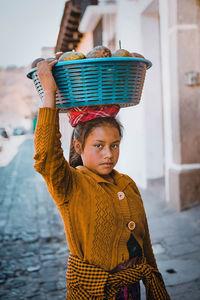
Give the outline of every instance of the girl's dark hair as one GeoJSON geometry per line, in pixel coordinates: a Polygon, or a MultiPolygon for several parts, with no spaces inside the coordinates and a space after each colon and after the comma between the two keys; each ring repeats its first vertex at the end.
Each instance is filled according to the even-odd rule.
{"type": "Polygon", "coordinates": [[[86,139],[94,128],[106,125],[108,125],[117,129],[118,129],[120,136],[121,139],[122,137],[122,131],[123,127],[119,121],[112,117],[101,117],[94,119],[84,122],[77,124],[72,133],[70,146],[69,161],[70,166],[74,168],[80,165],[83,165],[82,159],[81,157],[75,150],[73,143],[74,140],[78,140],[81,144],[82,145],[82,149],[84,149],[86,139]]]}

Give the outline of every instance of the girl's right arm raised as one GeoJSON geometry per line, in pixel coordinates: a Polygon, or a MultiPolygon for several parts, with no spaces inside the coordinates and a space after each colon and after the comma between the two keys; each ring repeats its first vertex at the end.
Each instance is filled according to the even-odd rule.
{"type": "Polygon", "coordinates": [[[34,167],[44,178],[47,184],[48,189],[57,205],[62,205],[66,200],[66,193],[72,186],[72,178],[71,169],[68,164],[63,155],[63,152],[60,141],[61,135],[59,129],[59,120],[58,109],[55,108],[55,96],[57,87],[52,74],[52,67],[58,61],[54,60],[49,62],[45,61],[40,62],[37,66],[38,70],[37,72],[44,92],[43,103],[43,108],[40,108],[38,116],[37,127],[36,125],[34,144],[35,142],[35,153],[34,157],[35,161],[34,167]]]}

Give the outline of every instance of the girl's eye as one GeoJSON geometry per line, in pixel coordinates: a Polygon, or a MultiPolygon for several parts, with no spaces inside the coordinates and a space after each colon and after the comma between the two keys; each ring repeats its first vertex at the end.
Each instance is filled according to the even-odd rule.
{"type": "Polygon", "coordinates": [[[94,146],[97,148],[100,149],[104,148],[103,147],[103,145],[102,144],[98,144],[94,146]]]}
{"type": "Polygon", "coordinates": [[[118,149],[119,147],[119,145],[118,144],[114,144],[110,147],[112,147],[112,149],[118,149]]]}

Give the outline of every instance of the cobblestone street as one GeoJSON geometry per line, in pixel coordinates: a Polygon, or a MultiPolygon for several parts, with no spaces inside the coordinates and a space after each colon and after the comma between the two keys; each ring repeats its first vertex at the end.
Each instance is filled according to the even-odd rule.
{"type": "Polygon", "coordinates": [[[33,166],[33,144],[32,139],[28,139],[19,147],[19,152],[7,167],[0,168],[1,187],[0,192],[0,241],[1,245],[0,256],[0,265],[1,269],[0,276],[0,299],[10,300],[11,299],[64,299],[66,291],[65,286],[66,259],[68,251],[66,243],[61,219],[54,203],[48,193],[44,182],[41,176],[34,171],[33,166]]]}
{"type": "MultiPolygon", "coordinates": [[[[42,177],[34,171],[32,157],[34,152],[32,137],[28,137],[21,145],[18,153],[8,165],[0,168],[1,187],[0,192],[0,269],[0,300],[23,299],[47,300],[65,299],[66,288],[65,271],[66,273],[68,250],[61,218],[53,201],[49,195],[42,177]]],[[[181,213],[172,212],[163,201],[146,191],[141,191],[147,213],[153,246],[159,268],[162,273],[172,300],[200,299],[200,207],[198,206],[181,213]]],[[[145,299],[143,290],[141,299],[145,299]]]]}

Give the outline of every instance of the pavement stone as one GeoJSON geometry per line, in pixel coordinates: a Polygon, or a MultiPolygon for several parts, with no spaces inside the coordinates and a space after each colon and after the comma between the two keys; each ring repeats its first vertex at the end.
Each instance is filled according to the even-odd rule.
{"type": "Polygon", "coordinates": [[[0,184],[0,221],[0,299],[4,300],[19,299],[35,299],[39,300],[64,299],[66,291],[65,284],[66,286],[65,274],[67,266],[66,261],[68,253],[68,249],[65,237],[63,225],[58,211],[54,203],[47,190],[44,182],[40,175],[35,172],[33,168],[33,143],[31,139],[28,139],[21,145],[18,153],[8,166],[0,168],[1,183],[0,184]],[[65,263],[59,256],[59,252],[61,256],[65,254],[65,263]],[[63,281],[59,280],[63,277],[63,281]]]}
{"type": "MultiPolygon", "coordinates": [[[[0,168],[0,175],[1,179],[0,186],[0,300],[24,299],[43,300],[54,300],[65,299],[66,289],[66,283],[65,276],[69,251],[66,241],[62,220],[41,176],[34,171],[32,157],[34,152],[32,138],[28,138],[20,145],[18,154],[14,157],[8,165],[0,168]]],[[[178,213],[171,210],[164,201],[149,191],[140,189],[147,215],[153,247],[159,268],[162,274],[171,298],[175,300],[191,299],[195,300],[200,299],[200,206],[178,213]]],[[[145,300],[145,290],[141,283],[142,300],[145,300]]]]}
{"type": "MultiPolygon", "coordinates": [[[[186,211],[180,212],[174,212],[160,199],[149,191],[141,190],[142,195],[148,219],[148,220],[153,248],[156,250],[156,245],[161,245],[163,251],[157,251],[161,253],[154,253],[157,261],[158,267],[163,277],[169,293],[172,299],[176,300],[191,299],[195,300],[200,299],[200,246],[199,242],[200,234],[200,206],[194,207],[186,211]]],[[[145,299],[144,292],[143,290],[142,299],[145,299]]]]}
{"type": "Polygon", "coordinates": [[[193,236],[191,239],[192,243],[193,243],[198,246],[199,249],[200,245],[200,235],[195,235],[197,236],[193,236]]]}
{"type": "Polygon", "coordinates": [[[166,285],[169,286],[178,285],[187,283],[189,278],[189,281],[194,281],[199,279],[200,277],[200,263],[195,260],[191,259],[186,260],[180,259],[171,259],[173,260],[163,261],[159,263],[159,269],[163,276],[165,280],[166,285]]]}

